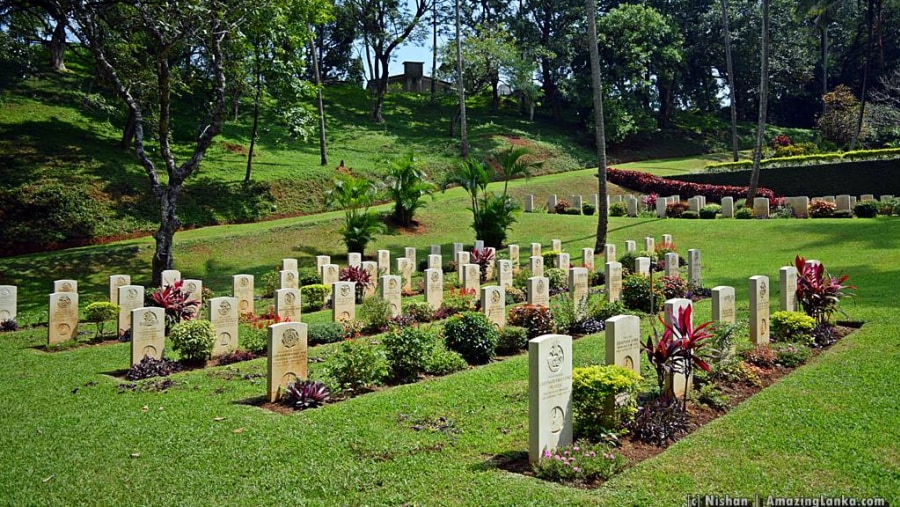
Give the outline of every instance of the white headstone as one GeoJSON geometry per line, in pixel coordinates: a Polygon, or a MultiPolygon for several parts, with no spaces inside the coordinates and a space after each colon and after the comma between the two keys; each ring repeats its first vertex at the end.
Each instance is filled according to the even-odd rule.
{"type": "Polygon", "coordinates": [[[298,271],[298,263],[297,259],[293,258],[283,258],[282,261],[282,266],[281,271],[298,271]]]}
{"type": "Polygon", "coordinates": [[[632,315],[619,315],[605,320],[605,333],[606,341],[605,364],[612,364],[630,369],[636,373],[640,374],[640,358],[641,352],[640,329],[640,318],[632,315]]]}
{"type": "Polygon", "coordinates": [[[798,273],[796,268],[792,266],[786,266],[779,269],[780,311],[798,311],[796,294],[798,273]]]}
{"type": "Polygon", "coordinates": [[[196,279],[184,279],[183,281],[182,290],[186,298],[200,302],[201,306],[203,303],[203,281],[196,279]]]}
{"type": "Polygon", "coordinates": [[[0,322],[7,320],[14,320],[17,316],[17,286],[11,285],[0,285],[0,322]]]}
{"type": "Polygon", "coordinates": [[[688,210],[691,211],[695,212],[699,212],[701,207],[701,200],[697,197],[693,197],[688,199],[688,210]]]}
{"type": "Polygon", "coordinates": [[[48,345],[52,345],[75,339],[77,330],[78,320],[78,293],[74,292],[57,292],[49,295],[48,345]]]}
{"type": "MultiPolygon", "coordinates": [[[[340,270],[338,265],[334,264],[328,264],[322,266],[320,274],[322,281],[322,285],[324,285],[330,290],[333,284],[340,281],[340,270]]],[[[330,300],[330,294],[326,294],[326,301],[330,300]]]]}
{"type": "MultiPolygon", "coordinates": [[[[664,308],[665,322],[674,328],[679,330],[679,313],[686,308],[691,307],[692,303],[690,299],[680,298],[666,300],[664,308]]],[[[687,378],[682,374],[675,374],[672,380],[674,394],[679,398],[683,397],[689,383],[687,378]]],[[[692,317],[686,324],[693,327],[692,317]]]]}
{"type": "Polygon", "coordinates": [[[180,271],[172,269],[173,270],[166,270],[162,271],[161,276],[162,283],[161,286],[164,287],[172,285],[177,281],[181,280],[181,275],[180,271]]]}
{"type": "Polygon", "coordinates": [[[617,260],[616,246],[615,244],[607,243],[604,247],[605,262],[613,262],[617,260]]]}
{"type": "Polygon", "coordinates": [[[464,266],[470,263],[471,254],[465,251],[461,251],[456,253],[455,261],[456,263],[458,284],[462,285],[464,282],[464,266]]]}
{"type": "Polygon", "coordinates": [[[145,291],[143,286],[135,285],[128,285],[118,288],[118,303],[119,307],[118,326],[118,336],[122,336],[131,329],[131,311],[144,306],[145,291]]]}
{"type": "Polygon", "coordinates": [[[479,289],[481,284],[480,277],[481,276],[480,269],[480,265],[476,264],[463,264],[463,278],[462,287],[468,292],[475,295],[476,299],[480,297],[479,289]]]}
{"type": "Polygon", "coordinates": [[[254,276],[247,274],[233,275],[233,295],[238,301],[239,312],[243,315],[254,314],[254,276]]]}
{"type": "Polygon", "coordinates": [[[531,243],[531,257],[536,256],[541,256],[541,243],[531,243]]]}
{"type": "Polygon", "coordinates": [[[162,359],[165,343],[165,326],[166,322],[165,309],[158,307],[141,307],[130,311],[129,317],[131,324],[131,352],[130,365],[138,364],[146,356],[156,359],[162,359]]]}
{"type": "Polygon", "coordinates": [[[572,336],[551,334],[538,337],[529,341],[529,461],[538,462],[546,451],[553,452],[559,447],[571,445],[573,435],[572,384],[572,336]]]}
{"type": "Polygon", "coordinates": [[[378,272],[383,275],[390,275],[390,250],[377,250],[377,264],[378,272]]]}
{"type": "Polygon", "coordinates": [[[736,320],[735,313],[735,291],[734,287],[726,286],[716,286],[711,291],[712,320],[729,324],[734,324],[736,320]]]}
{"type": "MultiPolygon", "coordinates": [[[[316,272],[320,274],[321,273],[321,269],[324,265],[331,264],[331,257],[328,255],[317,255],[316,258],[316,272]]],[[[349,260],[349,254],[348,257],[349,260]]]]}
{"type": "Polygon", "coordinates": [[[550,298],[549,293],[549,279],[541,276],[542,277],[532,277],[527,280],[527,303],[532,305],[548,307],[550,298]]]}
{"type": "Polygon", "coordinates": [[[388,302],[390,306],[391,317],[398,317],[401,313],[402,284],[401,277],[397,275],[387,275],[381,277],[380,290],[380,294],[381,298],[388,302]]]}
{"type": "Polygon", "coordinates": [[[557,196],[554,194],[552,194],[548,196],[548,203],[547,205],[548,209],[548,213],[555,213],[555,211],[557,204],[557,196]]]}
{"type": "Polygon", "coordinates": [[[527,194],[524,198],[524,212],[529,213],[533,212],[534,208],[534,194],[527,194]]]}
{"type": "Polygon", "coordinates": [[[360,268],[362,264],[362,254],[357,252],[348,253],[348,266],[353,267],[360,268]]]}
{"type": "Polygon", "coordinates": [[[498,284],[505,289],[513,286],[513,277],[514,279],[513,265],[512,261],[501,259],[497,261],[498,280],[498,284]]]}
{"type": "Polygon", "coordinates": [[[590,194],[588,197],[588,203],[596,208],[600,207],[599,206],[599,195],[597,194],[590,194]]]}
{"type": "Polygon", "coordinates": [[[482,250],[485,248],[485,244],[483,240],[476,240],[474,246],[474,250],[482,250]]]}
{"type": "Polygon", "coordinates": [[[456,242],[452,243],[452,258],[455,260],[459,252],[461,252],[465,251],[464,244],[461,242],[456,242]]]}
{"type": "Polygon", "coordinates": [[[672,252],[668,252],[665,256],[665,275],[671,277],[679,277],[679,258],[677,253],[672,252]]]}
{"type": "Polygon", "coordinates": [[[607,294],[607,301],[612,302],[619,301],[621,298],[622,286],[622,265],[618,262],[607,262],[605,265],[606,288],[607,294]]]}
{"type": "Polygon", "coordinates": [[[441,249],[441,245],[439,244],[433,244],[431,245],[430,246],[430,255],[442,255],[441,249]]]}
{"type": "Polygon", "coordinates": [[[411,281],[414,268],[414,263],[409,259],[405,257],[396,258],[396,266],[398,274],[401,276],[403,284],[403,289],[406,291],[411,291],[412,289],[411,281]]]}
{"type": "Polygon", "coordinates": [[[635,260],[635,272],[644,276],[650,276],[650,270],[651,258],[647,257],[637,257],[635,260]]]}
{"type": "Polygon", "coordinates": [[[702,287],[701,256],[700,250],[696,249],[688,249],[688,283],[693,287],[702,287]]]}
{"type": "Polygon", "coordinates": [[[299,288],[299,276],[297,271],[285,270],[279,271],[280,277],[280,288],[284,289],[287,288],[299,288]]]}
{"type": "Polygon", "coordinates": [[[332,320],[335,322],[344,321],[351,322],[355,320],[355,309],[356,305],[355,286],[355,282],[336,282],[332,284],[332,299],[333,303],[332,320]]]}
{"type": "Polygon", "coordinates": [[[566,270],[570,268],[571,264],[570,254],[562,252],[556,257],[556,267],[562,269],[566,270]]]}
{"type": "Polygon", "coordinates": [[[425,300],[433,309],[437,310],[442,305],[443,297],[443,275],[440,269],[426,269],[424,274],[425,296],[425,300]]]}
{"type": "Polygon", "coordinates": [[[757,345],[769,343],[769,280],[767,276],[756,276],[750,277],[749,282],[750,308],[750,342],[757,345]]]}
{"type": "Polygon", "coordinates": [[[809,196],[798,196],[792,198],[791,202],[791,206],[793,210],[794,215],[798,218],[808,218],[809,216],[808,210],[809,206],[809,196]]]}
{"type": "Polygon", "coordinates": [[[482,310],[484,314],[492,323],[500,328],[504,328],[506,323],[505,294],[505,289],[500,286],[486,286],[481,289],[482,310]]]}
{"type": "Polygon", "coordinates": [[[118,304],[118,288],[124,286],[132,284],[130,275],[118,274],[120,275],[113,275],[109,276],[109,301],[114,304],[118,304]]]}
{"type": "Polygon", "coordinates": [[[269,326],[268,346],[267,377],[267,400],[272,403],[278,400],[280,390],[297,381],[307,378],[308,359],[307,354],[307,324],[296,322],[284,322],[269,326]]]}
{"type": "Polygon", "coordinates": [[[300,289],[280,289],[276,291],[275,306],[276,315],[283,319],[289,319],[290,321],[299,322],[301,318],[302,302],[300,289]]]}
{"type": "Polygon", "coordinates": [[[637,199],[633,197],[626,198],[626,210],[627,216],[632,217],[637,217],[639,208],[637,199]]]}
{"type": "Polygon", "coordinates": [[[666,216],[667,206],[668,200],[658,197],[656,201],[656,212],[658,218],[665,218],[666,216]]]}
{"type": "Polygon", "coordinates": [[[369,297],[375,295],[378,287],[378,266],[377,262],[371,261],[364,261],[362,264],[362,269],[368,272],[371,283],[365,287],[364,297],[369,297]]]}
{"type": "Polygon", "coordinates": [[[655,239],[652,237],[645,237],[644,240],[644,250],[651,253],[655,252],[655,239]]]}
{"type": "Polygon", "coordinates": [[[636,242],[633,240],[626,240],[625,243],[625,249],[626,253],[636,252],[637,250],[636,242]]]}
{"type": "Polygon", "coordinates": [[[78,284],[76,280],[68,279],[62,280],[55,280],[53,285],[55,293],[78,293],[78,284]]]}
{"type": "Polygon", "coordinates": [[[533,276],[538,276],[542,277],[544,274],[544,270],[543,257],[539,256],[531,256],[530,259],[529,269],[533,276]]]}
{"type": "Polygon", "coordinates": [[[769,218],[769,199],[765,197],[755,197],[753,203],[753,213],[756,218],[769,218]]]}
{"type": "Polygon", "coordinates": [[[670,249],[674,247],[674,243],[673,240],[672,235],[668,234],[663,234],[662,237],[661,243],[663,248],[667,248],[670,249]]]}
{"type": "Polygon", "coordinates": [[[874,194],[862,194],[860,197],[860,201],[874,201],[875,199],[874,194]]]}
{"type": "Polygon", "coordinates": [[[734,198],[730,196],[726,196],[721,199],[721,211],[723,218],[734,218],[734,198]]]}
{"type": "Polygon", "coordinates": [[[595,267],[594,250],[593,248],[582,248],[582,263],[584,267],[590,271],[594,271],[595,267]]]}
{"type": "Polygon", "coordinates": [[[570,202],[572,207],[580,211],[581,211],[583,207],[583,203],[582,196],[580,195],[572,195],[571,198],[570,202]]]}
{"type": "Polygon", "coordinates": [[[412,247],[404,247],[404,256],[411,261],[414,272],[417,268],[417,261],[416,248],[412,247]]]}
{"type": "Polygon", "coordinates": [[[587,303],[589,292],[589,280],[588,269],[576,267],[569,269],[568,274],[569,291],[571,300],[574,305],[575,313],[576,318],[580,320],[587,318],[587,303]]]}
{"type": "Polygon", "coordinates": [[[836,196],[835,201],[836,208],[835,211],[844,211],[849,212],[851,209],[851,202],[850,195],[844,194],[836,196]]]}
{"type": "Polygon", "coordinates": [[[434,269],[442,272],[442,256],[440,255],[430,254],[428,257],[428,269],[434,269]]]}
{"type": "Polygon", "coordinates": [[[562,244],[561,240],[557,239],[552,239],[551,242],[551,251],[558,252],[562,251],[562,244]]]}
{"type": "Polygon", "coordinates": [[[520,259],[519,245],[515,244],[508,245],[508,255],[509,259],[512,263],[513,269],[513,273],[518,272],[520,259]]]}
{"type": "Polygon", "coordinates": [[[217,297],[211,299],[208,306],[208,317],[215,331],[216,338],[214,344],[212,352],[213,357],[218,356],[228,353],[237,349],[239,345],[238,323],[239,321],[238,302],[236,298],[232,297],[217,297]]]}

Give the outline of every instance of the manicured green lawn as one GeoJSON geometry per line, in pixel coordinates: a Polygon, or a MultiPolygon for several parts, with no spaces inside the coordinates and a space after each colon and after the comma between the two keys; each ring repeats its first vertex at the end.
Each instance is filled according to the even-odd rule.
{"type": "MultiPolygon", "coordinates": [[[[700,248],[705,286],[732,285],[737,289],[739,317],[747,318],[747,277],[763,274],[777,283],[778,269],[799,254],[822,260],[831,271],[849,273],[857,296],[843,304],[849,320],[866,321],[863,328],[781,381],[654,458],[629,469],[597,490],[579,490],[503,472],[494,465],[496,456],[520,456],[527,448],[527,359],[523,355],[445,377],[376,392],[320,409],[284,416],[245,404],[263,393],[266,380],[250,375],[265,373],[265,360],[174,375],[175,386],[163,392],[117,392],[120,381],[106,374],[127,367],[128,345],[118,344],[47,353],[36,348],[47,340],[44,327],[0,336],[0,463],[0,498],[11,505],[207,505],[600,505],[617,506],[682,505],[688,494],[877,496],[900,501],[900,373],[900,325],[896,318],[900,272],[900,220],[893,218],[837,220],[704,221],[612,218],[609,239],[623,249],[624,240],[672,234],[680,252],[700,248]],[[413,429],[441,416],[453,424],[448,430],[413,429]]],[[[232,274],[244,272],[260,275],[274,268],[282,257],[296,257],[309,266],[317,254],[341,255],[336,214],[179,232],[176,236],[176,266],[186,276],[200,278],[215,291],[227,294],[232,274]]],[[[79,278],[83,301],[105,298],[107,274],[131,273],[137,283],[147,283],[152,241],[144,240],[0,260],[3,281],[20,285],[20,305],[29,320],[42,321],[53,278],[79,278]]],[[[456,189],[443,194],[421,214],[422,233],[380,236],[367,253],[386,247],[397,257],[405,246],[415,246],[421,260],[431,243],[441,243],[448,255],[452,241],[473,242],[465,195],[456,189]]],[[[526,249],[529,242],[560,238],[576,262],[582,247],[593,246],[597,217],[521,214],[508,239],[526,249]]],[[[515,182],[515,193],[589,194],[597,184],[590,171],[515,182]]],[[[573,353],[576,366],[603,360],[603,334],[576,340],[573,353]]],[[[328,357],[333,346],[311,348],[310,357],[328,357]]],[[[709,301],[697,303],[698,320],[709,318],[709,301]]],[[[311,378],[319,374],[322,363],[311,363],[311,378]]]]}

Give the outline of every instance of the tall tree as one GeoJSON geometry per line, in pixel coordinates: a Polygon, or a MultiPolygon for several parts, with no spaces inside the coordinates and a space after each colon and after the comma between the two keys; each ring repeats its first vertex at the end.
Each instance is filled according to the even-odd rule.
{"type": "Polygon", "coordinates": [[[595,0],[585,0],[588,29],[588,40],[593,92],[595,143],[596,143],[598,170],[597,174],[599,202],[598,219],[594,250],[595,254],[603,251],[606,243],[608,224],[608,214],[607,171],[605,128],[603,110],[603,84],[600,66],[596,20],[596,13],[595,0]]]}
{"type": "Polygon", "coordinates": [[[49,49],[51,69],[57,71],[66,71],[65,62],[66,35],[71,7],[69,0],[0,0],[0,20],[14,13],[29,20],[29,31],[33,30],[32,35],[38,38],[49,49]],[[49,41],[45,40],[40,32],[48,33],[50,37],[49,41]]]}
{"type": "Polygon", "coordinates": [[[394,51],[410,39],[418,39],[425,35],[419,23],[429,12],[432,0],[414,0],[412,13],[406,7],[406,3],[399,0],[346,0],[354,12],[367,54],[371,54],[374,66],[370,62],[373,98],[372,119],[378,123],[384,122],[383,109],[384,97],[388,89],[389,65],[394,51]]]}
{"type": "Polygon", "coordinates": [[[769,0],[762,0],[762,23],[760,65],[759,113],[751,176],[746,203],[746,207],[751,207],[757,191],[760,172],[760,164],[764,143],[767,109],[767,103],[769,72],[769,0]]]}
{"type": "Polygon", "coordinates": [[[148,178],[150,189],[158,201],[160,216],[160,227],[154,234],[156,246],[152,260],[152,284],[160,285],[162,271],[173,267],[173,237],[181,224],[176,214],[178,197],[185,181],[197,170],[208,148],[221,128],[225,106],[225,76],[222,42],[235,28],[227,16],[237,14],[224,3],[208,0],[190,2],[173,0],[165,4],[113,4],[85,2],[75,10],[78,36],[94,56],[100,69],[114,85],[116,92],[127,105],[135,120],[134,150],[148,178]],[[179,164],[171,143],[173,95],[179,81],[172,66],[176,61],[185,66],[192,66],[198,75],[207,78],[209,109],[190,157],[179,164]],[[164,182],[145,145],[142,101],[135,96],[134,69],[120,63],[116,53],[127,48],[150,59],[156,81],[156,96],[151,99],[157,122],[156,141],[166,177],[164,182]]]}
{"type": "Polygon", "coordinates": [[[455,7],[456,58],[457,68],[457,86],[459,98],[460,132],[460,156],[465,159],[469,154],[469,146],[467,132],[467,125],[464,78],[464,73],[462,53],[461,25],[460,12],[460,0],[456,0],[455,7]]]}
{"type": "Polygon", "coordinates": [[[320,163],[323,166],[327,165],[327,148],[323,96],[323,86],[321,78],[317,53],[314,43],[315,39],[311,37],[310,42],[310,53],[314,70],[314,75],[317,94],[317,105],[319,133],[320,163]]]}
{"type": "Polygon", "coordinates": [[[737,162],[739,157],[738,152],[737,113],[737,104],[734,77],[733,63],[731,43],[731,31],[729,25],[729,21],[727,0],[721,0],[722,16],[722,26],[724,38],[726,62],[727,76],[729,91],[730,105],[732,148],[733,161],[737,162]]]}

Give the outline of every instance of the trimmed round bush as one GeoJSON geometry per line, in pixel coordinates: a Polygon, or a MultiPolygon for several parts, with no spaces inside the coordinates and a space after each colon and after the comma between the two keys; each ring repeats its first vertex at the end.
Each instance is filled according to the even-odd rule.
{"type": "Polygon", "coordinates": [[[721,206],[717,204],[710,204],[701,208],[699,212],[699,217],[702,219],[715,219],[717,215],[721,212],[721,206]]]}
{"type": "Polygon", "coordinates": [[[316,284],[305,285],[300,288],[301,296],[301,301],[306,308],[313,311],[321,310],[325,304],[325,299],[330,289],[325,285],[316,283],[316,284]]]}
{"type": "Polygon", "coordinates": [[[579,433],[590,438],[603,435],[606,431],[617,429],[632,419],[637,410],[637,393],[642,378],[630,369],[615,365],[594,366],[575,368],[572,373],[572,399],[575,412],[575,426],[579,433]]]}
{"type": "Polygon", "coordinates": [[[832,217],[835,213],[836,205],[827,201],[820,199],[815,199],[808,205],[808,213],[811,218],[817,218],[832,217]]]}
{"type": "Polygon", "coordinates": [[[437,336],[421,327],[404,326],[386,334],[382,341],[388,363],[388,367],[391,377],[400,382],[412,382],[416,380],[419,374],[424,372],[431,356],[437,340],[437,336]]]}
{"type": "Polygon", "coordinates": [[[568,291],[568,275],[567,268],[553,268],[545,269],[545,272],[544,276],[548,278],[551,295],[556,293],[568,291]]]}
{"type": "Polygon", "coordinates": [[[744,207],[737,209],[734,213],[734,219],[753,219],[753,211],[749,208],[744,207]]]}
{"type": "MultiPolygon", "coordinates": [[[[639,274],[632,274],[624,277],[623,279],[621,299],[626,308],[637,310],[644,312],[650,312],[650,298],[651,294],[650,283],[650,278],[639,274]]],[[[663,283],[658,279],[653,282],[654,307],[652,313],[660,311],[665,300],[664,289],[663,283]]]]}
{"type": "Polygon", "coordinates": [[[875,218],[878,214],[878,209],[872,201],[864,201],[862,202],[858,202],[853,208],[853,214],[861,218],[875,218]]]}
{"type": "Polygon", "coordinates": [[[514,354],[521,350],[527,348],[528,342],[528,330],[523,327],[515,326],[507,326],[500,331],[497,347],[497,352],[503,354],[514,354]]]}
{"type": "Polygon", "coordinates": [[[582,207],[582,213],[587,216],[593,216],[596,211],[596,207],[590,204],[584,204],[582,207]]]}
{"type": "Polygon", "coordinates": [[[681,218],[686,219],[696,219],[700,218],[700,216],[698,212],[694,211],[684,211],[681,216],[681,218]]]}
{"type": "Polygon", "coordinates": [[[335,343],[345,339],[346,335],[344,328],[340,323],[334,322],[318,322],[314,323],[309,323],[307,329],[309,345],[320,344],[335,343]]]}
{"type": "Polygon", "coordinates": [[[210,359],[215,340],[215,332],[210,321],[197,319],[183,321],[174,325],[170,331],[168,337],[172,342],[174,350],[178,352],[182,360],[194,362],[204,361],[210,359]]]}
{"type": "Polygon", "coordinates": [[[494,355],[499,336],[497,329],[485,315],[477,312],[464,312],[448,318],[444,328],[444,335],[446,343],[449,349],[457,352],[470,364],[483,364],[488,362],[494,355]]]}
{"type": "Polygon", "coordinates": [[[555,328],[555,323],[552,311],[548,308],[543,306],[527,304],[511,308],[508,315],[508,325],[517,326],[527,329],[528,337],[530,339],[553,332],[555,328]]]}
{"type": "Polygon", "coordinates": [[[424,301],[414,301],[410,302],[402,303],[401,315],[413,318],[417,322],[421,323],[432,322],[434,315],[434,309],[431,305],[424,301]]]}
{"type": "Polygon", "coordinates": [[[813,342],[813,337],[812,333],[816,326],[816,322],[814,318],[807,315],[803,312],[797,312],[779,311],[771,314],[770,321],[773,340],[784,342],[801,342],[810,346],[813,342]]]}
{"type": "Polygon", "coordinates": [[[609,208],[609,215],[615,217],[622,217],[627,215],[627,205],[621,202],[617,202],[611,204],[609,208]]]}

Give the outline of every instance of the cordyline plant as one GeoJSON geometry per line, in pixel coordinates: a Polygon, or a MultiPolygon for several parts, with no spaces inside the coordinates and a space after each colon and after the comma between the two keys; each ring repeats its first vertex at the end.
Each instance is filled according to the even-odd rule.
{"type": "Polygon", "coordinates": [[[356,297],[357,302],[361,302],[368,287],[374,284],[371,274],[366,270],[361,267],[353,266],[349,266],[341,269],[339,275],[339,280],[344,281],[355,282],[356,297]]]}
{"type": "Polygon", "coordinates": [[[483,284],[486,280],[489,265],[493,262],[495,257],[493,248],[484,248],[482,249],[473,249],[471,252],[471,262],[480,266],[480,280],[483,284]]]}
{"type": "Polygon", "coordinates": [[[200,306],[200,302],[192,293],[183,291],[183,280],[178,280],[171,284],[159,289],[150,294],[150,306],[160,307],[165,310],[167,329],[180,322],[195,318],[200,306]]]}
{"type": "MultiPolygon", "coordinates": [[[[706,322],[696,327],[691,325],[692,305],[679,309],[676,321],[671,325],[660,319],[666,329],[663,334],[654,345],[653,337],[649,337],[643,348],[656,371],[659,388],[663,393],[663,402],[670,403],[676,400],[673,383],[666,380],[677,374],[682,374],[689,379],[695,366],[709,373],[710,368],[706,362],[699,357],[698,352],[705,344],[704,340],[711,338],[712,334],[707,328],[712,322],[706,322]]],[[[686,389],[681,407],[686,410],[687,396],[686,389]]]]}
{"type": "Polygon", "coordinates": [[[796,295],[798,301],[807,314],[815,319],[818,324],[829,322],[831,315],[837,310],[840,299],[850,295],[843,291],[854,287],[842,284],[850,277],[844,274],[841,278],[831,276],[821,263],[811,263],[797,254],[795,258],[795,265],[798,273],[796,295]]]}

